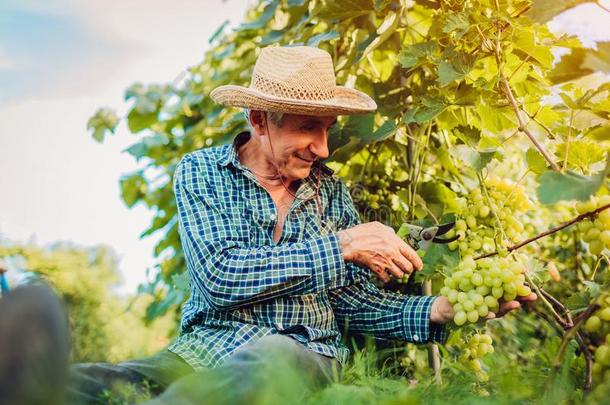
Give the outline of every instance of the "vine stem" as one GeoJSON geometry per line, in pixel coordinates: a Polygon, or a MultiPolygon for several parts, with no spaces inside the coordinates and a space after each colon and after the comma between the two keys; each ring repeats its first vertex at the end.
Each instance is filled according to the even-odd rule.
{"type": "Polygon", "coordinates": [[[591,304],[583,313],[579,315],[576,322],[573,327],[568,330],[564,335],[560,346],[557,354],[553,361],[553,365],[556,371],[560,367],[568,345],[569,341],[576,335],[581,324],[593,314],[600,306],[596,304],[591,304]]]}
{"type": "Polygon", "coordinates": [[[586,363],[585,376],[585,381],[584,390],[588,392],[591,390],[592,384],[592,376],[593,356],[591,352],[584,341],[580,332],[576,332],[576,339],[579,345],[581,352],[584,354],[586,363]]]}
{"type": "Polygon", "coordinates": [[[567,319],[567,325],[563,329],[568,329],[573,327],[574,323],[572,319],[571,314],[568,308],[567,308],[558,300],[552,295],[546,291],[542,288],[539,288],[540,293],[549,301],[553,304],[554,308],[558,309],[563,316],[564,314],[567,319]]]}
{"type": "Polygon", "coordinates": [[[553,161],[544,148],[535,138],[529,129],[527,129],[526,124],[523,119],[520,113],[520,109],[515,98],[509,83],[501,69],[500,72],[500,80],[503,86],[510,103],[519,123],[519,131],[525,133],[526,135],[538,150],[549,164],[553,170],[558,171],[560,170],[556,163],[553,161]]]}
{"type": "MultiPolygon", "coordinates": [[[[598,213],[610,208],[610,204],[607,204],[592,211],[581,214],[571,220],[557,226],[547,231],[541,233],[535,236],[518,243],[507,248],[508,252],[511,252],[546,236],[550,235],[559,231],[567,227],[583,220],[587,218],[591,218],[598,214],[598,213]]],[[[498,251],[485,254],[479,256],[474,259],[477,260],[497,255],[498,251]]]]}
{"type": "MultiPolygon", "coordinates": [[[[502,59],[502,51],[500,43],[500,27],[498,27],[495,43],[495,56],[498,67],[499,78],[508,99],[516,116],[519,123],[518,130],[526,134],[530,140],[551,166],[554,171],[559,171],[559,167],[557,165],[551,158],[541,144],[536,140],[531,131],[527,129],[526,124],[521,116],[520,109],[512,91],[510,84],[503,71],[504,65],[502,59]]],[[[496,11],[500,10],[499,4],[497,0],[495,0],[496,11]]]]}
{"type": "MultiPolygon", "coordinates": [[[[428,351],[429,364],[432,369],[434,373],[435,381],[438,385],[442,383],[441,368],[441,362],[439,349],[437,344],[433,344],[429,346],[428,351]]],[[[423,293],[428,296],[432,295],[432,280],[426,280],[423,285],[423,293]]]]}
{"type": "Polygon", "coordinates": [[[565,331],[574,325],[569,324],[563,319],[561,315],[558,314],[553,305],[549,301],[548,297],[548,293],[538,286],[532,281],[530,276],[526,273],[524,273],[530,287],[532,287],[537,294],[543,302],[547,307],[553,316],[556,321],[565,331]]]}

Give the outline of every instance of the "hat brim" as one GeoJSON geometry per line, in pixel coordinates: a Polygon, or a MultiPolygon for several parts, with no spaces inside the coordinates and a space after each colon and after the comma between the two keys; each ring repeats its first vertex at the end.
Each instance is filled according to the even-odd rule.
{"type": "Polygon", "coordinates": [[[282,98],[267,94],[248,87],[232,85],[222,85],[213,90],[210,95],[214,101],[222,105],[240,107],[255,110],[290,113],[303,115],[322,116],[365,114],[377,110],[377,105],[371,97],[360,91],[342,86],[335,86],[335,98],[324,100],[305,100],[282,98]]]}

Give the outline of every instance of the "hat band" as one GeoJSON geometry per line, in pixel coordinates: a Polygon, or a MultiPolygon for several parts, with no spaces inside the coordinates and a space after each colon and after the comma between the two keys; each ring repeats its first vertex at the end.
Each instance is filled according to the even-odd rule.
{"type": "Polygon", "coordinates": [[[277,82],[258,75],[253,76],[250,88],[262,93],[271,95],[279,98],[292,99],[306,101],[321,101],[332,100],[335,96],[335,85],[322,87],[313,85],[311,86],[307,86],[308,83],[301,84],[298,86],[288,86],[284,83],[277,82]]]}

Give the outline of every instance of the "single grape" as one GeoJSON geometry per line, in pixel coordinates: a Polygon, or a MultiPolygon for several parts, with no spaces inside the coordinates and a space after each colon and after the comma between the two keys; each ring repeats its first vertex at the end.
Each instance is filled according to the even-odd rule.
{"type": "Polygon", "coordinates": [[[466,313],[463,311],[458,311],[460,312],[456,312],[454,317],[454,321],[457,326],[460,326],[466,323],[467,317],[466,313]]]}
{"type": "Polygon", "coordinates": [[[601,310],[600,310],[598,314],[601,319],[605,321],[610,321],[610,307],[606,307],[601,310]]]}
{"type": "Polygon", "coordinates": [[[467,313],[467,318],[469,322],[474,323],[478,321],[479,315],[478,311],[474,310],[472,310],[467,313]]]}
{"type": "Polygon", "coordinates": [[[587,319],[587,320],[584,327],[586,331],[592,333],[596,332],[600,330],[602,325],[600,318],[594,315],[587,319]]]}

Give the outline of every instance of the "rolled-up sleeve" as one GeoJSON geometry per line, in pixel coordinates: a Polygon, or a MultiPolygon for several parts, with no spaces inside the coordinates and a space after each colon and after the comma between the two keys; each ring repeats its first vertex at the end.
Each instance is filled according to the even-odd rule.
{"type": "Polygon", "coordinates": [[[295,295],[313,293],[344,286],[346,266],[342,258],[337,235],[333,233],[300,243],[287,243],[276,246],[248,247],[248,243],[239,236],[234,221],[219,205],[217,195],[207,182],[200,162],[190,155],[186,155],[177,166],[174,177],[174,189],[178,211],[179,231],[189,274],[194,285],[201,293],[209,307],[216,310],[230,310],[284,295],[295,295]]]}
{"type": "MultiPolygon", "coordinates": [[[[329,291],[329,297],[338,323],[342,331],[348,331],[352,333],[372,335],[378,338],[403,340],[416,343],[439,342],[445,342],[448,334],[445,326],[430,322],[430,311],[436,296],[410,296],[379,289],[371,280],[372,275],[370,270],[352,263],[347,263],[348,285],[329,291]]],[[[341,223],[341,230],[361,223],[346,186],[341,185],[341,198],[349,202],[345,209],[345,215],[341,223]]]]}

